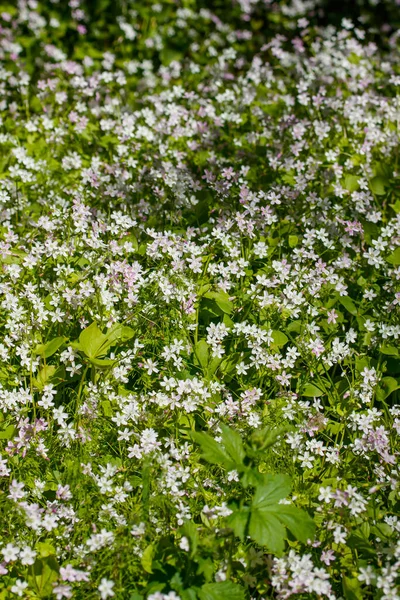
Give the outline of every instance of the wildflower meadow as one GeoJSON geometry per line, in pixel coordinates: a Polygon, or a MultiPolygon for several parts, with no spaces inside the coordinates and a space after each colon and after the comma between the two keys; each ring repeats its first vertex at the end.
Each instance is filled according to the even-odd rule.
{"type": "Polygon", "coordinates": [[[0,0],[0,600],[24,599],[129,600],[400,600],[400,2],[394,0],[55,0],[0,0]]]}

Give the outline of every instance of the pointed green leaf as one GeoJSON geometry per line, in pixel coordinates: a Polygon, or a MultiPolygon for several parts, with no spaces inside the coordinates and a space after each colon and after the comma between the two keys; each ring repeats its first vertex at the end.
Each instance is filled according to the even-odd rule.
{"type": "Polygon", "coordinates": [[[38,344],[34,350],[34,353],[43,356],[47,358],[51,357],[63,344],[65,341],[65,337],[57,337],[44,344],[38,344]]]}
{"type": "Polygon", "coordinates": [[[255,508],[259,509],[268,507],[276,503],[280,500],[287,497],[290,494],[292,486],[291,479],[288,475],[280,474],[274,475],[266,475],[266,483],[262,485],[258,485],[252,503],[252,509],[255,508]]]}
{"type": "Polygon", "coordinates": [[[306,543],[309,539],[313,540],[315,535],[315,521],[310,517],[306,511],[300,509],[293,505],[283,504],[278,504],[276,507],[277,515],[280,521],[284,523],[284,524],[299,541],[306,543]]]}
{"type": "Polygon", "coordinates": [[[240,464],[242,463],[245,457],[245,452],[243,446],[242,440],[240,434],[227,426],[223,424],[221,424],[222,435],[221,435],[224,447],[227,452],[234,462],[240,464]]]}
{"type": "Polygon", "coordinates": [[[225,450],[224,447],[213,438],[207,434],[202,432],[192,432],[191,435],[194,440],[199,444],[203,452],[202,456],[204,460],[212,464],[219,464],[231,469],[235,469],[235,464],[225,450]]]}
{"type": "Polygon", "coordinates": [[[199,600],[245,600],[246,596],[244,588],[239,585],[227,580],[221,582],[204,584],[198,592],[199,600]]]}
{"type": "Polygon", "coordinates": [[[267,509],[256,509],[251,512],[249,528],[249,536],[261,546],[265,546],[273,553],[279,556],[283,554],[285,543],[285,528],[275,514],[267,509]]]}

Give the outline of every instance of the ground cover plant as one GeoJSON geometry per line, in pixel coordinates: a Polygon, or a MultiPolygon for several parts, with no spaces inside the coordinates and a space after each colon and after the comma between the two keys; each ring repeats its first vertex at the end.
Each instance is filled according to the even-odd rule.
{"type": "Polygon", "coordinates": [[[400,168],[399,164],[400,74],[399,8],[396,2],[344,3],[341,18],[331,3],[313,0],[149,1],[18,0],[0,5],[0,599],[256,600],[267,599],[400,599],[399,435],[400,431],[400,168]]]}

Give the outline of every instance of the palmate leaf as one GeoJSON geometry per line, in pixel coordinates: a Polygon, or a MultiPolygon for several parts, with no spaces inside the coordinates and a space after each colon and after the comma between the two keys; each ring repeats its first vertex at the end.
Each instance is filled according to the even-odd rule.
{"type": "Polygon", "coordinates": [[[242,441],[240,434],[227,426],[223,424],[221,424],[222,435],[221,435],[224,447],[226,451],[229,455],[236,463],[241,464],[245,457],[245,453],[242,441]]]}
{"type": "Polygon", "coordinates": [[[193,438],[200,446],[203,452],[203,459],[212,464],[218,464],[223,466],[229,470],[241,468],[245,455],[243,444],[240,435],[232,429],[221,423],[222,435],[221,433],[222,443],[217,442],[213,437],[203,432],[194,432],[191,434],[193,438]]]}
{"type": "MultiPolygon", "coordinates": [[[[267,481],[262,485],[257,486],[251,507],[251,513],[249,525],[249,534],[260,546],[265,546],[273,553],[279,556],[284,552],[286,533],[286,527],[293,534],[295,538],[304,543],[315,536],[315,524],[312,518],[303,510],[289,504],[280,504],[279,501],[287,497],[291,490],[291,479],[287,475],[279,474],[267,476],[267,481]]],[[[238,523],[233,523],[237,527],[238,523]]]]}
{"type": "Polygon", "coordinates": [[[253,540],[257,542],[261,546],[265,546],[273,553],[279,556],[284,552],[285,542],[286,533],[284,525],[280,521],[278,517],[274,514],[272,510],[264,509],[252,509],[251,514],[249,528],[249,534],[253,540]]]}
{"type": "Polygon", "coordinates": [[[245,600],[246,596],[244,588],[230,581],[225,581],[217,583],[212,583],[204,584],[198,592],[198,596],[200,600],[245,600]]]}
{"type": "Polygon", "coordinates": [[[279,504],[277,508],[277,513],[278,517],[298,540],[306,544],[309,539],[314,539],[316,526],[314,520],[309,516],[307,512],[293,505],[279,504]]]}
{"type": "Polygon", "coordinates": [[[235,464],[222,445],[217,442],[213,437],[203,432],[192,432],[191,435],[194,440],[199,444],[203,452],[202,457],[203,459],[212,464],[217,464],[222,465],[231,470],[235,468],[235,464]]]}
{"type": "Polygon", "coordinates": [[[252,504],[252,508],[257,509],[261,509],[266,508],[276,503],[280,500],[288,496],[292,488],[291,479],[288,475],[281,474],[275,475],[266,475],[266,484],[257,486],[252,504]]]}

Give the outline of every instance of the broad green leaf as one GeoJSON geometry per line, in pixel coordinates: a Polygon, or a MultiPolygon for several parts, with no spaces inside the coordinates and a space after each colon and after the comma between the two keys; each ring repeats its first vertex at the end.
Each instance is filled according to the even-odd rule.
{"type": "Polygon", "coordinates": [[[102,333],[94,321],[91,325],[82,331],[79,337],[79,344],[78,349],[82,350],[91,361],[105,355],[111,347],[119,342],[124,342],[130,339],[134,336],[134,330],[126,326],[118,324],[114,325],[106,334],[102,333]]]}
{"type": "Polygon", "coordinates": [[[246,596],[244,588],[230,581],[225,581],[217,583],[208,583],[203,585],[198,591],[199,600],[245,600],[246,596]]]}
{"type": "Polygon", "coordinates": [[[90,361],[92,364],[100,369],[106,369],[112,367],[116,365],[117,361],[112,359],[107,359],[91,358],[90,361]]]}
{"type": "Polygon", "coordinates": [[[231,314],[233,310],[233,303],[229,299],[229,295],[224,292],[217,292],[209,291],[204,294],[204,298],[206,298],[215,302],[222,312],[227,314],[231,314]]]}
{"type": "Polygon", "coordinates": [[[57,560],[52,554],[44,558],[37,558],[34,564],[28,568],[28,582],[38,593],[40,598],[47,598],[52,593],[53,587],[53,582],[57,580],[59,571],[57,560]]]}
{"type": "Polygon", "coordinates": [[[250,509],[247,507],[237,508],[231,507],[231,510],[233,510],[232,514],[226,517],[226,522],[228,526],[232,528],[236,536],[240,538],[244,542],[246,529],[249,520],[250,514],[250,509]]]}
{"type": "Polygon", "coordinates": [[[18,431],[15,426],[11,424],[6,428],[4,430],[0,431],[0,440],[7,440],[12,439],[17,432],[18,431]]]}
{"type": "Polygon", "coordinates": [[[310,383],[306,383],[301,394],[302,396],[309,397],[318,397],[322,396],[325,392],[315,385],[310,383]]]}
{"type": "Polygon", "coordinates": [[[314,540],[316,526],[314,520],[310,517],[306,511],[300,509],[293,505],[283,504],[277,504],[277,511],[278,517],[297,539],[305,544],[309,539],[314,540]]]}
{"type": "Polygon", "coordinates": [[[44,344],[38,344],[34,350],[34,353],[43,356],[47,358],[51,357],[63,344],[65,341],[65,337],[57,337],[44,344]]]}
{"type": "Polygon", "coordinates": [[[41,391],[47,383],[48,383],[55,373],[57,369],[55,365],[45,365],[38,373],[33,380],[34,385],[41,391]]]}
{"type": "Polygon", "coordinates": [[[298,242],[299,239],[297,235],[289,235],[288,241],[290,249],[291,248],[293,248],[297,246],[298,242]]]}
{"type": "Polygon", "coordinates": [[[85,353],[87,357],[91,359],[97,357],[103,344],[105,343],[106,337],[100,330],[95,322],[94,322],[82,331],[79,337],[79,343],[83,352],[85,353]]]}
{"type": "Polygon", "coordinates": [[[385,185],[387,185],[387,181],[385,177],[378,175],[379,176],[373,177],[370,181],[370,188],[374,194],[379,195],[384,195],[385,193],[385,185]]]}
{"type": "Polygon", "coordinates": [[[252,504],[252,508],[262,509],[274,504],[280,500],[287,497],[290,493],[292,486],[291,478],[288,475],[280,474],[268,475],[265,478],[267,483],[257,486],[252,504]]]}
{"type": "Polygon", "coordinates": [[[359,313],[352,299],[348,296],[340,296],[339,299],[340,304],[351,314],[355,316],[359,313]]]}
{"type": "Polygon", "coordinates": [[[287,343],[289,338],[282,332],[277,330],[273,330],[272,332],[272,336],[274,341],[274,344],[278,346],[283,346],[287,343]]]}
{"type": "Polygon", "coordinates": [[[399,354],[398,348],[394,346],[390,345],[385,345],[385,344],[380,347],[380,352],[385,355],[394,356],[398,356],[399,354]]]}
{"type": "Polygon", "coordinates": [[[44,558],[49,556],[56,555],[56,550],[52,543],[49,541],[42,541],[44,542],[40,542],[36,543],[35,548],[41,558],[44,558]]]}
{"type": "Polygon", "coordinates": [[[279,556],[283,553],[285,544],[284,540],[286,535],[285,528],[274,513],[267,509],[256,509],[251,511],[251,514],[249,526],[249,536],[261,546],[265,546],[273,553],[279,556]]]}
{"type": "Polygon", "coordinates": [[[198,360],[200,364],[203,369],[206,369],[208,364],[209,358],[209,347],[206,341],[207,340],[202,339],[197,342],[194,349],[196,357],[198,360]]]}
{"type": "Polygon", "coordinates": [[[349,191],[351,192],[355,191],[359,189],[359,185],[358,181],[359,177],[355,175],[351,174],[345,174],[344,176],[343,187],[349,191]]]}
{"type": "Polygon", "coordinates": [[[400,248],[395,248],[397,249],[386,258],[387,262],[388,262],[394,266],[396,266],[400,265],[400,248]]]}
{"type": "Polygon", "coordinates": [[[202,456],[204,460],[212,464],[219,464],[231,469],[234,469],[236,465],[230,457],[222,445],[209,435],[203,432],[192,432],[191,435],[194,440],[199,444],[203,452],[202,456]]]}
{"type": "Polygon", "coordinates": [[[342,580],[343,593],[346,600],[363,600],[364,596],[360,583],[357,578],[351,578],[343,575],[342,580]]]}
{"type": "Polygon", "coordinates": [[[186,521],[180,529],[180,532],[189,539],[190,545],[190,556],[193,556],[196,552],[198,544],[199,537],[196,524],[192,521],[186,521]]]}
{"type": "Polygon", "coordinates": [[[400,388],[400,383],[395,378],[391,377],[382,378],[376,391],[376,398],[380,401],[384,401],[391,393],[400,388]]]}
{"type": "Polygon", "coordinates": [[[245,453],[242,441],[240,434],[227,426],[223,424],[220,425],[222,432],[221,436],[225,449],[234,462],[239,464],[242,463],[245,457],[245,453]]]}
{"type": "Polygon", "coordinates": [[[149,544],[145,549],[142,556],[141,560],[141,564],[144,570],[148,573],[153,573],[152,567],[154,555],[155,555],[155,547],[153,544],[149,544]]]}

